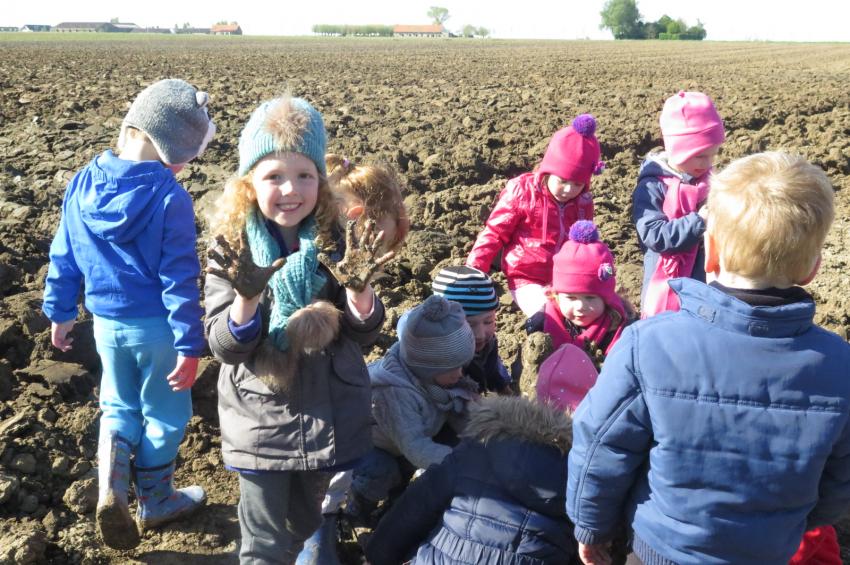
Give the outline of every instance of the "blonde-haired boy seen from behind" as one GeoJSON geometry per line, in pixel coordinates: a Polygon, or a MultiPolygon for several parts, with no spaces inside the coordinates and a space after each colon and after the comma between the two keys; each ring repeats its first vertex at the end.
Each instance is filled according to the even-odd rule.
{"type": "Polygon", "coordinates": [[[608,358],[598,380],[574,415],[574,444],[569,457],[567,503],[584,563],[608,563],[607,545],[623,521],[634,531],[634,552],[644,563],[788,563],[806,530],[836,522],[850,502],[850,344],[814,324],[815,303],[801,286],[812,280],[820,265],[820,252],[834,216],[832,186],[823,172],[801,158],[782,153],[762,153],[738,160],[712,179],[707,211],[706,270],[717,278],[709,286],[686,277],[669,282],[681,301],[681,311],[647,319],[628,327],[608,358]]]}

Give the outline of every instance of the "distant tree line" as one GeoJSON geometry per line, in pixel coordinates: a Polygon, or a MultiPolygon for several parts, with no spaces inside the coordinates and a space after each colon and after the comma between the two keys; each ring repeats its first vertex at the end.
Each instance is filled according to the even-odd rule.
{"type": "Polygon", "coordinates": [[[317,24],[312,27],[312,32],[321,35],[350,36],[391,37],[393,34],[393,26],[381,25],[345,25],[317,24]]]}
{"type": "Polygon", "coordinates": [[[636,0],[607,0],[600,14],[602,18],[601,29],[610,29],[616,39],[650,39],[673,40],[703,40],[706,36],[706,31],[703,24],[698,19],[696,25],[689,27],[683,19],[674,19],[666,15],[653,22],[644,22],[637,6],[636,0]]]}

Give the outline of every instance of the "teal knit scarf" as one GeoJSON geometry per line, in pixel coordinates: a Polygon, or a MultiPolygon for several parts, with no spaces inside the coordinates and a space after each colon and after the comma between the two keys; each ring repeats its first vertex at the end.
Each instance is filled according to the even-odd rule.
{"type": "MultiPolygon", "coordinates": [[[[308,305],[316,298],[326,282],[325,277],[318,272],[318,251],[315,243],[316,233],[316,219],[311,215],[300,223],[298,231],[299,250],[287,256],[285,265],[272,276],[268,284],[272,290],[274,299],[270,319],[269,338],[278,350],[287,351],[289,344],[285,331],[290,317],[295,311],[308,305]]],[[[249,244],[254,262],[258,265],[265,267],[281,256],[280,246],[266,227],[264,217],[259,209],[255,208],[247,217],[246,230],[249,244]]]]}

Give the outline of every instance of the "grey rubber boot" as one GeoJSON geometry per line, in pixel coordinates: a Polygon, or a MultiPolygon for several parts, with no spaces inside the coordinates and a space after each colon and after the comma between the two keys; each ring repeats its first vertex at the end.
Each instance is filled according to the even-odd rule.
{"type": "Polygon", "coordinates": [[[176,463],[172,462],[163,466],[154,468],[135,468],[135,484],[136,492],[139,503],[136,520],[140,531],[156,527],[183,517],[193,512],[205,504],[206,500],[206,492],[199,486],[192,486],[179,489],[173,489],[173,475],[176,463]]]}
{"type": "Polygon", "coordinates": [[[119,550],[128,550],[136,547],[141,540],[137,527],[130,514],[128,506],[128,496],[130,476],[130,457],[133,449],[128,442],[113,432],[101,429],[98,448],[98,479],[99,493],[96,514],[97,529],[103,541],[108,547],[119,550]]]}
{"type": "Polygon", "coordinates": [[[304,542],[304,546],[297,559],[294,565],[341,565],[337,553],[337,513],[323,515],[323,521],[320,527],[304,542]]]}

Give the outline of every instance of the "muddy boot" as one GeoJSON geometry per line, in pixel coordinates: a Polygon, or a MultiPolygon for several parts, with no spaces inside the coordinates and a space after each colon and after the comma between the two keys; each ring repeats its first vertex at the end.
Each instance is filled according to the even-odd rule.
{"type": "Polygon", "coordinates": [[[128,509],[128,495],[130,476],[130,457],[132,450],[131,445],[112,431],[101,429],[98,450],[98,481],[99,491],[96,518],[97,529],[103,541],[108,547],[119,550],[128,550],[136,547],[140,541],[139,533],[128,509]]]}
{"type": "Polygon", "coordinates": [[[139,505],[136,520],[140,531],[156,527],[174,520],[184,517],[205,504],[206,500],[206,494],[200,486],[191,486],[176,490],[173,486],[173,475],[176,463],[172,462],[164,466],[153,468],[135,468],[135,487],[139,505]]]}
{"type": "Polygon", "coordinates": [[[323,514],[323,521],[320,527],[304,542],[304,546],[297,559],[294,565],[341,565],[337,553],[337,514],[323,514]]]}

